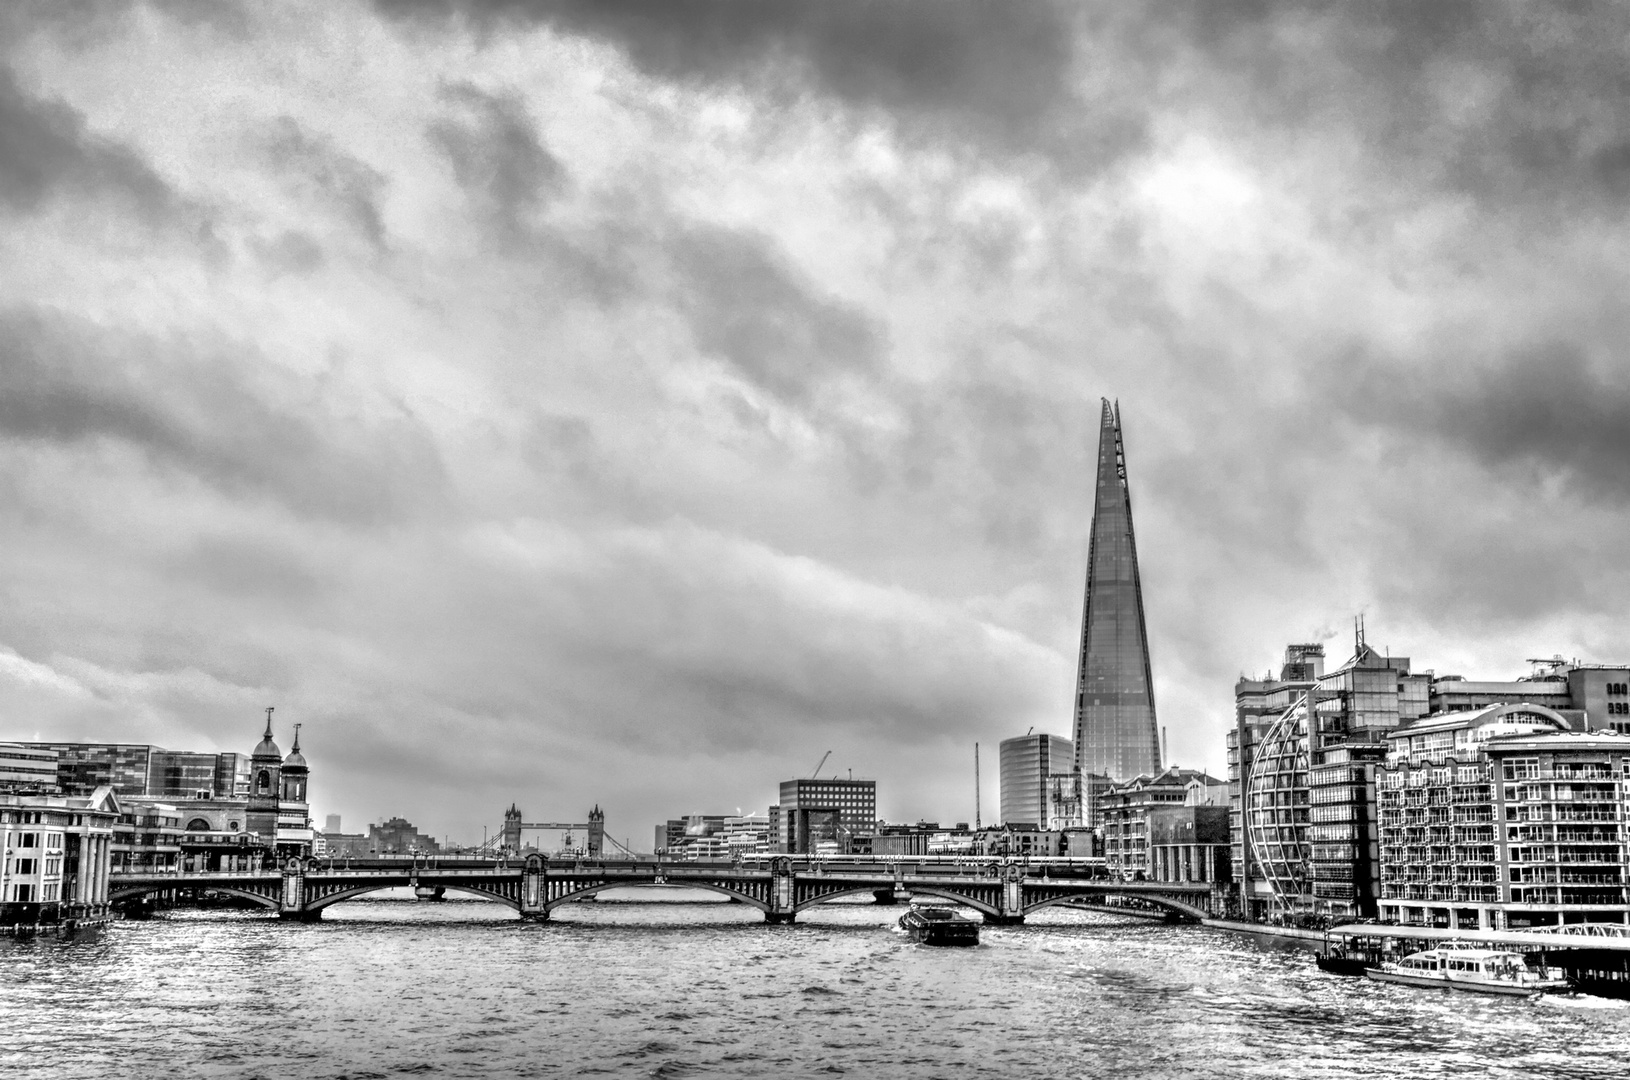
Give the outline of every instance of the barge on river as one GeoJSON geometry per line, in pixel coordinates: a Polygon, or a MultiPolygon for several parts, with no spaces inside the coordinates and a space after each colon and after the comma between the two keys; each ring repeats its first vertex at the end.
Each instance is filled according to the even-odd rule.
{"type": "Polygon", "coordinates": [[[910,934],[914,941],[925,945],[944,946],[977,946],[981,921],[948,906],[914,904],[899,920],[899,926],[910,934]]]}

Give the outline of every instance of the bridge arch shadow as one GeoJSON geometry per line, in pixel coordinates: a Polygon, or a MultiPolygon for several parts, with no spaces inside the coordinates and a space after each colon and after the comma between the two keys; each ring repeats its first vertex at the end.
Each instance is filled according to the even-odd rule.
{"type": "MultiPolygon", "coordinates": [[[[251,901],[274,912],[279,906],[278,898],[260,892],[223,885],[210,884],[202,887],[205,891],[224,894],[251,901]]],[[[116,889],[109,894],[109,903],[115,905],[166,892],[178,887],[177,883],[165,883],[135,888],[116,889]]]]}
{"type": "Polygon", "coordinates": [[[729,897],[763,912],[768,911],[768,905],[751,895],[719,885],[701,882],[683,881],[664,882],[646,881],[642,882],[612,882],[592,885],[566,893],[549,901],[548,907],[551,911],[556,907],[582,897],[594,895],[610,889],[668,889],[675,888],[708,891],[729,897]]]}
{"type": "Polygon", "coordinates": [[[1113,914],[1115,909],[1101,903],[1110,899],[1130,899],[1161,908],[1169,912],[1197,922],[1209,917],[1209,912],[1185,903],[1155,894],[1129,893],[1106,890],[1102,892],[1070,894],[1052,897],[1025,906],[1023,913],[1027,915],[1049,907],[1068,906],[1081,910],[1080,901],[1088,901],[1091,910],[1113,914]]]}
{"type": "MultiPolygon", "coordinates": [[[[386,883],[360,886],[339,890],[307,901],[304,910],[309,913],[323,910],[331,905],[377,892],[413,887],[403,883],[386,883]]],[[[437,882],[426,882],[424,886],[440,888],[447,892],[458,892],[501,904],[518,913],[521,907],[516,901],[499,893],[461,884],[448,884],[437,882]]]]}
{"type": "Polygon", "coordinates": [[[928,896],[950,900],[968,906],[984,914],[999,918],[1000,912],[998,908],[951,888],[942,888],[914,883],[908,888],[913,897],[928,896]]]}

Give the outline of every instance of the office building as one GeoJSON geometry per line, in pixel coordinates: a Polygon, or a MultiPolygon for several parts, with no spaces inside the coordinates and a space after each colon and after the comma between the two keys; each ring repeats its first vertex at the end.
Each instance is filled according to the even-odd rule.
{"type": "MultiPolygon", "coordinates": [[[[1383,865],[1387,863],[1379,782],[1395,733],[1433,731],[1442,723],[1450,728],[1499,705],[1523,705],[1575,732],[1630,732],[1630,666],[1536,659],[1530,675],[1509,681],[1479,681],[1411,669],[1408,658],[1383,655],[1365,643],[1360,630],[1353,659],[1337,671],[1324,674],[1321,646],[1290,645],[1279,679],[1241,680],[1236,687],[1236,724],[1228,739],[1232,850],[1242,915],[1260,920],[1373,917],[1392,900],[1447,903],[1455,896],[1485,895],[1486,890],[1447,888],[1447,882],[1409,879],[1394,861],[1390,888],[1383,888],[1383,865]]],[[[1463,855],[1479,847],[1467,841],[1463,855]]]]}
{"type": "Polygon", "coordinates": [[[1575,922],[1630,922],[1630,737],[1613,730],[1576,731],[1563,712],[1536,703],[1510,703],[1424,718],[1391,734],[1377,780],[1380,811],[1380,915],[1404,924],[1444,928],[1507,929],[1575,922]]]}
{"type": "Polygon", "coordinates": [[[779,819],[782,828],[775,844],[779,851],[790,853],[838,853],[848,850],[855,837],[871,835],[876,831],[876,781],[860,779],[800,779],[781,782],[779,789],[779,819]]]}
{"type": "Polygon", "coordinates": [[[1091,527],[1078,673],[1074,731],[1075,772],[1106,774],[1118,782],[1162,771],[1148,644],[1119,411],[1107,399],[1103,401],[1093,521],[1091,527]]]}
{"type": "Polygon", "coordinates": [[[1431,672],[1411,672],[1409,658],[1385,655],[1369,646],[1359,633],[1352,660],[1333,672],[1321,673],[1323,657],[1297,645],[1287,651],[1286,678],[1267,686],[1244,679],[1236,686],[1236,725],[1230,744],[1230,772],[1239,774],[1229,793],[1237,825],[1235,857],[1242,912],[1252,919],[1284,921],[1316,916],[1374,915],[1362,905],[1377,892],[1373,869],[1366,869],[1363,883],[1354,879],[1359,867],[1345,852],[1371,845],[1375,791],[1365,765],[1374,763],[1387,732],[1427,714],[1431,672]],[[1311,804],[1315,767],[1332,770],[1319,774],[1319,807],[1311,804]],[[1320,824],[1321,848],[1315,853],[1310,824],[1320,824]],[[1292,704],[1276,715],[1271,711],[1288,696],[1292,704]],[[1373,749],[1336,753],[1338,748],[1356,745],[1373,749]]]}
{"type": "Polygon", "coordinates": [[[1056,774],[1069,774],[1073,767],[1073,745],[1069,740],[1053,735],[1034,733],[1002,740],[999,749],[999,793],[1001,822],[1008,825],[1041,826],[1047,824],[1050,777],[1056,774]]]}
{"type": "Polygon", "coordinates": [[[105,785],[121,796],[141,796],[174,800],[246,797],[249,785],[249,757],[240,753],[203,753],[169,750],[148,744],[73,742],[37,742],[20,744],[23,748],[52,751],[56,757],[56,786],[66,794],[88,794],[105,785]]]}
{"type": "Polygon", "coordinates": [[[1430,685],[1430,707],[1433,714],[1477,709],[1494,704],[1525,702],[1545,706],[1565,718],[1573,730],[1607,730],[1630,734],[1630,665],[1583,663],[1556,658],[1531,660],[1530,675],[1512,681],[1470,681],[1456,675],[1435,676],[1430,685]]]}
{"type": "Polygon", "coordinates": [[[1325,654],[1322,644],[1287,644],[1284,661],[1276,678],[1271,672],[1259,680],[1242,677],[1235,686],[1235,724],[1226,737],[1228,769],[1230,834],[1234,877],[1247,894],[1253,893],[1264,879],[1251,857],[1252,852],[1243,825],[1242,777],[1249,775],[1251,763],[1262,739],[1277,719],[1298,702],[1323,674],[1325,654]]]}
{"type": "Polygon", "coordinates": [[[423,834],[410,822],[398,815],[381,823],[369,825],[368,854],[386,855],[440,854],[440,846],[434,838],[423,834]]]}
{"type": "Polygon", "coordinates": [[[44,794],[55,793],[60,790],[58,779],[58,753],[49,747],[16,743],[0,743],[0,792],[27,792],[44,794]]]}

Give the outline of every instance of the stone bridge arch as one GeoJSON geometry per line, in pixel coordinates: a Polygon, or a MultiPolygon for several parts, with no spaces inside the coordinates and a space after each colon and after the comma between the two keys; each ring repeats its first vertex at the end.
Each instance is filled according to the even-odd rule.
{"type": "MultiPolygon", "coordinates": [[[[1104,901],[1112,898],[1121,899],[1133,899],[1162,908],[1169,912],[1197,922],[1209,917],[1209,912],[1182,901],[1155,893],[1133,892],[1105,889],[1101,891],[1081,892],[1050,896],[1025,905],[1024,911],[1026,915],[1044,908],[1068,904],[1073,901],[1104,901]]],[[[1112,912],[1112,908],[1103,909],[1112,912]]]]}
{"type": "Polygon", "coordinates": [[[963,904],[993,918],[1001,916],[998,896],[995,901],[985,898],[983,894],[994,892],[993,886],[987,884],[980,888],[981,896],[976,896],[967,891],[962,891],[950,886],[929,885],[913,882],[909,888],[913,896],[930,896],[963,904]]]}

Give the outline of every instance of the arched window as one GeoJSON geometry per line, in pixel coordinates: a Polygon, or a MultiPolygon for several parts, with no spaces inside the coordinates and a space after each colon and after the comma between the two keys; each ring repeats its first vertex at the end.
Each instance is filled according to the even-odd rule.
{"type": "Polygon", "coordinates": [[[192,819],[186,827],[187,831],[209,831],[212,827],[208,820],[200,817],[192,819]]]}
{"type": "Polygon", "coordinates": [[[263,770],[258,774],[257,785],[257,794],[268,794],[270,786],[269,771],[263,770]]]}

